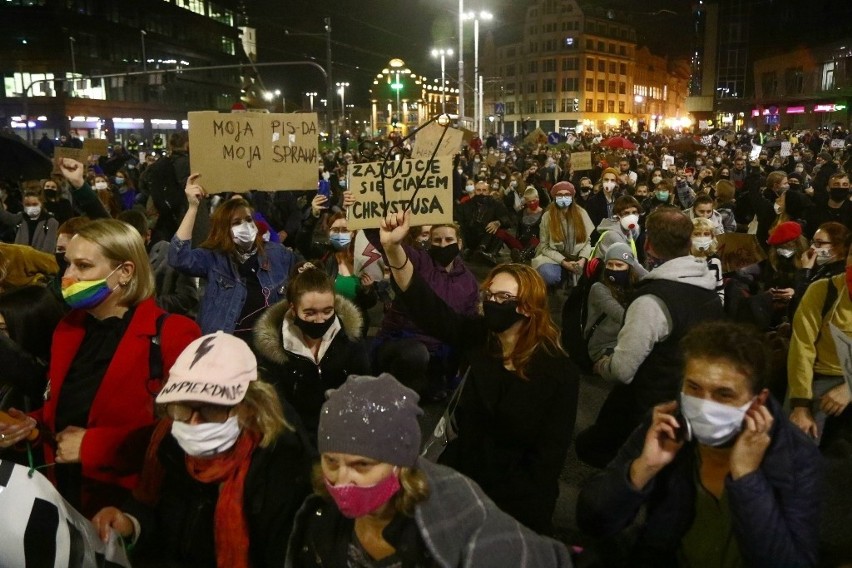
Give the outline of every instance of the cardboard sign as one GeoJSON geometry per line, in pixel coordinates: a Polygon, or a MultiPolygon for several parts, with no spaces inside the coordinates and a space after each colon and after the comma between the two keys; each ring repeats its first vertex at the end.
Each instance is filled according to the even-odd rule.
{"type": "Polygon", "coordinates": [[[417,133],[413,149],[411,155],[412,159],[430,159],[435,151],[434,158],[451,157],[458,153],[460,150],[464,133],[460,130],[450,127],[446,128],[446,134],[443,127],[433,122],[425,127],[417,133]],[[440,140],[440,146],[435,149],[440,140]]]}
{"type": "Polygon", "coordinates": [[[830,143],[830,147],[833,149],[843,149],[845,146],[845,140],[841,139],[832,139],[830,143]]]}
{"type": "Polygon", "coordinates": [[[752,162],[753,161],[758,159],[763,147],[760,145],[752,144],[752,149],[751,149],[749,158],[752,162]]]}
{"type": "Polygon", "coordinates": [[[577,139],[577,137],[576,136],[572,134],[568,134],[566,137],[566,142],[569,146],[573,146],[577,139]]]}
{"type": "Polygon", "coordinates": [[[36,471],[30,479],[28,468],[3,459],[0,463],[0,525],[3,529],[0,533],[0,566],[71,566],[84,567],[109,566],[117,568],[129,568],[130,564],[116,532],[111,531],[108,542],[104,543],[99,536],[93,524],[64,500],[49,480],[36,471]]]}
{"type": "Polygon", "coordinates": [[[717,236],[717,255],[721,260],[723,272],[727,273],[758,263],[766,258],[765,253],[758,243],[756,236],[752,234],[736,233],[724,233],[717,236]]]}
{"type": "Polygon", "coordinates": [[[592,169],[592,154],[589,150],[585,152],[576,152],[571,154],[571,164],[575,171],[586,171],[592,169]]]}
{"type": "Polygon", "coordinates": [[[348,166],[347,185],[357,201],[347,210],[348,226],[350,230],[379,227],[382,220],[387,214],[406,210],[410,204],[412,211],[412,225],[437,224],[452,222],[453,197],[452,192],[452,158],[446,157],[432,161],[410,159],[384,163],[384,193],[382,175],[382,162],[352,164],[348,166]],[[410,201],[416,192],[414,203],[410,201]]]}
{"type": "Polygon", "coordinates": [[[66,158],[74,160],[84,164],[85,166],[88,156],[83,149],[79,149],[58,146],[54,148],[53,165],[53,169],[50,175],[63,175],[59,166],[62,158],[66,158]]]}
{"type": "Polygon", "coordinates": [[[366,272],[376,283],[384,279],[385,264],[381,254],[368,239],[363,231],[358,231],[355,236],[354,253],[354,264],[355,274],[360,275],[366,272]]]}
{"type": "Polygon", "coordinates": [[[782,142],[779,153],[780,157],[786,157],[792,155],[792,144],[789,142],[782,142]]]}
{"type": "Polygon", "coordinates": [[[718,143],[719,147],[724,148],[726,147],[728,143],[724,140],[720,140],[718,143]]]}
{"type": "Polygon", "coordinates": [[[675,160],[674,156],[668,155],[664,155],[662,158],[662,168],[665,169],[675,164],[675,160]]]}
{"type": "Polygon", "coordinates": [[[844,378],[848,386],[852,389],[852,339],[847,334],[829,321],[830,332],[835,344],[837,354],[841,369],[842,369],[844,378]]]}
{"type": "Polygon", "coordinates": [[[209,194],[227,191],[242,192],[253,190],[269,191],[314,189],[317,185],[318,162],[318,122],[316,113],[261,114],[257,113],[219,113],[215,111],[188,112],[189,128],[192,135],[191,170],[203,174],[199,182],[209,194]]]}
{"type": "Polygon", "coordinates": [[[90,155],[107,156],[109,149],[109,141],[105,139],[88,138],[83,140],[83,150],[87,156],[90,155]]]}
{"type": "Polygon", "coordinates": [[[547,144],[547,134],[539,127],[538,127],[534,130],[524,138],[524,144],[547,144]]]}

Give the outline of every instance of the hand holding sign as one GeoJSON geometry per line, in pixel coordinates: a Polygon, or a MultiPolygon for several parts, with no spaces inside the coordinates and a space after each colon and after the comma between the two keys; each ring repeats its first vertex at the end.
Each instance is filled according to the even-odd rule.
{"type": "Polygon", "coordinates": [[[98,512],[91,520],[96,529],[100,537],[105,543],[109,541],[110,534],[113,530],[118,533],[121,537],[126,538],[131,537],[134,532],[134,528],[133,524],[127,516],[121,511],[114,507],[106,507],[98,512]]]}
{"type": "Polygon", "coordinates": [[[382,220],[380,230],[380,237],[382,245],[386,249],[391,247],[398,246],[402,243],[409,233],[411,214],[410,209],[404,212],[390,213],[382,220]]]}
{"type": "Polygon", "coordinates": [[[196,183],[201,176],[201,173],[193,173],[187,180],[185,191],[189,207],[196,208],[200,205],[201,200],[206,195],[202,186],[196,183]]]}

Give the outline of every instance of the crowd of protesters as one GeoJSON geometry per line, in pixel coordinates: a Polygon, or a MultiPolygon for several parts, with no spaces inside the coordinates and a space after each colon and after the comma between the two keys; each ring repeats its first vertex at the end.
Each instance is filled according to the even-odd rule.
{"type": "Polygon", "coordinates": [[[832,491],[821,483],[824,458],[852,458],[852,409],[842,336],[852,337],[852,207],[848,172],[852,166],[852,136],[837,128],[798,132],[575,133],[555,146],[535,137],[473,137],[452,160],[453,222],[414,227],[410,212],[389,213],[378,229],[350,230],[347,213],[357,198],[346,188],[349,165],[409,153],[411,140],[370,141],[321,150],[315,188],[208,195],[203,174],[189,171],[190,137],[178,131],[160,159],[140,161],[119,144],[84,163],[58,158],[55,176],[3,187],[0,214],[0,326],[0,458],[43,469],[65,499],[90,519],[104,539],[115,530],[142,565],[422,567],[441,566],[833,566],[852,561],[852,553],[820,538],[820,505],[832,491]],[[581,461],[599,470],[581,486],[577,511],[581,542],[560,542],[553,522],[562,471],[572,442],[581,461]],[[450,404],[452,435],[439,457],[422,455],[421,402],[450,404]],[[575,433],[581,379],[607,383],[609,393],[592,426],[575,433]],[[584,152],[591,152],[591,169],[574,167],[584,152]],[[569,327],[576,328],[582,341],[567,341],[569,327]],[[550,314],[564,300],[561,323],[550,314]]]}

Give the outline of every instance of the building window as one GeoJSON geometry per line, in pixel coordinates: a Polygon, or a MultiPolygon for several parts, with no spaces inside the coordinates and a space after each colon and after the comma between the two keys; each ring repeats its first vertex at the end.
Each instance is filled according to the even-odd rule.
{"type": "Polygon", "coordinates": [[[531,73],[536,73],[538,70],[538,62],[536,61],[530,61],[528,64],[528,72],[531,73]]]}
{"type": "Polygon", "coordinates": [[[761,77],[761,85],[763,96],[775,96],[777,89],[777,74],[775,71],[763,73],[761,77]]]}
{"type": "Polygon", "coordinates": [[[620,45],[622,46],[619,46],[619,55],[624,56],[626,56],[626,48],[624,45],[620,45]]]}
{"type": "Polygon", "coordinates": [[[175,0],[175,4],[180,7],[201,15],[206,16],[205,2],[202,0],[175,0]]]}
{"type": "Polygon", "coordinates": [[[510,64],[512,65],[507,65],[505,69],[505,75],[509,77],[513,77],[516,73],[516,69],[514,64],[510,64]]]}
{"type": "Polygon", "coordinates": [[[585,82],[585,90],[588,92],[593,92],[594,90],[594,80],[591,78],[587,78],[585,82]]]}
{"type": "Polygon", "coordinates": [[[619,85],[619,94],[623,94],[622,95],[626,94],[626,83],[624,82],[620,82],[619,85]]]}
{"type": "Polygon", "coordinates": [[[598,41],[597,44],[597,50],[602,53],[606,51],[606,47],[604,42],[600,41],[598,41]]]}
{"type": "Polygon", "coordinates": [[[549,39],[544,42],[543,49],[545,51],[556,51],[557,49],[557,40],[553,39],[549,39]]]}
{"type": "Polygon", "coordinates": [[[513,82],[505,84],[505,94],[510,95],[514,95],[515,93],[515,83],[513,82]]]}
{"type": "Polygon", "coordinates": [[[556,112],[556,99],[546,99],[542,101],[542,107],[541,111],[544,113],[552,113],[556,112]]]}
{"type": "Polygon", "coordinates": [[[602,113],[604,112],[604,104],[605,104],[604,100],[597,100],[597,112],[602,113]]]}
{"type": "Polygon", "coordinates": [[[589,71],[594,71],[595,66],[594,63],[594,59],[590,58],[586,58],[586,70],[589,71]]]}
{"type": "Polygon", "coordinates": [[[823,67],[822,78],[822,82],[821,87],[823,91],[833,90],[835,86],[835,61],[824,63],[823,67]]]}
{"type": "Polygon", "coordinates": [[[622,75],[627,75],[627,65],[624,63],[620,63],[619,66],[619,74],[622,75]]]}
{"type": "Polygon", "coordinates": [[[513,102],[506,102],[505,105],[505,110],[506,114],[515,114],[515,103],[513,102]]]}
{"type": "Polygon", "coordinates": [[[593,40],[589,39],[587,39],[585,43],[587,51],[588,50],[594,50],[594,44],[593,40]]]}
{"type": "Polygon", "coordinates": [[[605,93],[606,91],[606,81],[601,79],[600,78],[597,82],[597,91],[601,93],[605,93]]]}
{"type": "Polygon", "coordinates": [[[578,70],[578,57],[567,57],[562,59],[562,70],[565,71],[578,70]]]}
{"type": "Polygon", "coordinates": [[[225,25],[230,26],[234,26],[234,12],[215,3],[211,2],[209,5],[210,14],[210,18],[225,25]]]}
{"type": "Polygon", "coordinates": [[[614,81],[609,81],[608,84],[608,92],[614,94],[616,91],[616,82],[614,81]]]}
{"type": "Polygon", "coordinates": [[[570,77],[562,77],[562,91],[571,91],[571,92],[579,90],[579,79],[570,77]]]}
{"type": "Polygon", "coordinates": [[[225,53],[231,55],[235,55],[235,43],[233,39],[228,37],[221,37],[221,50],[225,53]]]}
{"type": "Polygon", "coordinates": [[[556,80],[551,78],[547,79],[542,79],[542,92],[549,93],[556,91],[556,80]]]}
{"type": "Polygon", "coordinates": [[[529,100],[531,101],[526,101],[526,113],[529,114],[533,114],[537,113],[537,101],[533,100],[529,100]]]}
{"type": "Polygon", "coordinates": [[[556,71],[556,60],[552,58],[543,60],[543,72],[551,72],[556,71]]]}
{"type": "Polygon", "coordinates": [[[538,43],[536,42],[530,42],[529,47],[529,52],[532,53],[536,53],[538,50],[538,43]]]}
{"type": "Polygon", "coordinates": [[[615,62],[610,62],[609,65],[609,73],[611,74],[615,74],[617,66],[615,62]]]}
{"type": "Polygon", "coordinates": [[[608,50],[610,54],[614,54],[616,53],[616,49],[615,44],[611,43],[609,44],[608,45],[608,50]]]}
{"type": "Polygon", "coordinates": [[[602,73],[606,71],[606,61],[601,59],[602,60],[598,60],[597,68],[599,72],[603,72],[602,73]]]}
{"type": "Polygon", "coordinates": [[[585,103],[585,111],[588,112],[593,112],[594,108],[594,101],[591,99],[586,98],[585,103]]]}
{"type": "Polygon", "coordinates": [[[614,113],[615,107],[615,101],[611,100],[607,101],[607,108],[609,113],[614,113]]]}
{"type": "Polygon", "coordinates": [[[785,71],[785,86],[786,94],[790,95],[793,94],[801,94],[803,91],[803,69],[801,66],[794,68],[787,68],[785,71]]]}
{"type": "Polygon", "coordinates": [[[532,81],[527,84],[527,93],[536,93],[537,91],[537,83],[534,81],[532,81]]]}
{"type": "Polygon", "coordinates": [[[618,105],[619,111],[619,113],[625,113],[625,102],[623,101],[619,101],[618,105]]]}

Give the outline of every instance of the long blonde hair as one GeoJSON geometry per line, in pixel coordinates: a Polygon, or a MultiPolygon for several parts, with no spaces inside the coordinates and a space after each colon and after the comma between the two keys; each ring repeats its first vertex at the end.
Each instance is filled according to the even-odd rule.
{"type": "Polygon", "coordinates": [[[272,445],[279,436],[288,431],[293,431],[293,427],[288,423],[284,415],[282,405],[275,389],[272,385],[259,379],[249,383],[245,396],[237,408],[238,421],[242,427],[256,432],[261,435],[260,447],[266,448],[272,445]]]}

